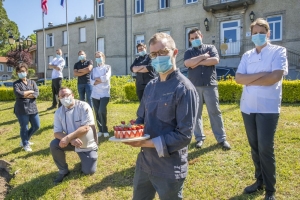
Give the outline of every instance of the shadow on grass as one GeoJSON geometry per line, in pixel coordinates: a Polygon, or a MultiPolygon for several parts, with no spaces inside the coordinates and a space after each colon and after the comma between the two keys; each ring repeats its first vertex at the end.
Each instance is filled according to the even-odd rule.
{"type": "Polygon", "coordinates": [[[18,122],[18,120],[16,119],[8,121],[7,121],[0,123],[0,126],[9,125],[13,124],[14,123],[18,122]]]}
{"type": "MultiPolygon", "coordinates": [[[[216,150],[217,149],[221,149],[221,147],[217,144],[216,144],[203,148],[200,149],[192,152],[189,152],[188,157],[188,159],[189,165],[193,165],[195,163],[199,161],[200,163],[200,156],[212,151],[216,150]]],[[[189,148],[195,148],[196,142],[190,144],[189,148]]]]}
{"type": "Polygon", "coordinates": [[[41,128],[36,131],[33,135],[38,135],[45,131],[49,129],[53,129],[53,125],[51,124],[52,125],[48,125],[41,128]]]}
{"type": "Polygon", "coordinates": [[[8,110],[12,110],[12,112],[14,107],[7,107],[9,108],[0,109],[0,111],[8,110]]]}
{"type": "Polygon", "coordinates": [[[133,185],[133,179],[135,168],[136,167],[132,167],[121,171],[113,173],[113,174],[106,176],[103,180],[98,183],[92,185],[86,188],[83,192],[83,194],[86,194],[95,193],[99,191],[103,190],[109,187],[114,188],[120,188],[133,185]]]}
{"type": "Polygon", "coordinates": [[[0,158],[3,157],[4,157],[10,154],[14,154],[19,153],[22,149],[19,147],[12,150],[12,151],[0,154],[0,158]]]}
{"type": "Polygon", "coordinates": [[[229,200],[244,200],[248,199],[246,200],[251,200],[255,199],[260,196],[265,192],[263,191],[259,191],[257,192],[250,194],[252,195],[248,194],[243,194],[237,195],[233,197],[229,198],[229,200]]]}
{"type": "Polygon", "coordinates": [[[18,135],[11,137],[6,140],[13,140],[21,137],[19,136],[21,135],[18,135]]]}
{"type": "Polygon", "coordinates": [[[50,149],[49,147],[38,151],[34,151],[34,147],[32,146],[33,151],[31,152],[29,152],[25,155],[17,157],[19,159],[23,159],[21,158],[25,159],[28,158],[32,156],[39,156],[43,155],[44,156],[48,156],[50,153],[50,149]]]}

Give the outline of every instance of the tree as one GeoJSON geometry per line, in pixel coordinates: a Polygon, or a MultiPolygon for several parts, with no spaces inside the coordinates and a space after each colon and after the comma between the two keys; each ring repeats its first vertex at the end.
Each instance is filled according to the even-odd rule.
{"type": "Polygon", "coordinates": [[[9,66],[16,67],[21,62],[25,62],[29,67],[32,63],[32,59],[30,53],[26,51],[9,51],[7,54],[7,58],[8,60],[6,64],[9,66]]]}
{"type": "Polygon", "coordinates": [[[87,19],[87,15],[85,15],[84,18],[85,21],[87,19]]]}

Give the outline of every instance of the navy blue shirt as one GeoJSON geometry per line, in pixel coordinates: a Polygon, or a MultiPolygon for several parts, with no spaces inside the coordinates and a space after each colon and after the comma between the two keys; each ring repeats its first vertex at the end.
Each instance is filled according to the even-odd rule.
{"type": "MultiPolygon", "coordinates": [[[[76,62],[74,66],[74,70],[77,70],[85,68],[89,66],[89,65],[93,65],[93,61],[91,60],[85,60],[84,62],[78,61],[77,64],[76,62]]],[[[88,73],[82,76],[78,76],[78,84],[89,84],[90,82],[90,73],[88,73]]]]}
{"type": "Polygon", "coordinates": [[[137,90],[144,90],[148,82],[152,79],[156,77],[156,74],[154,69],[152,65],[151,64],[151,60],[148,54],[147,54],[143,56],[138,56],[134,61],[130,68],[130,69],[133,73],[132,69],[135,65],[136,66],[146,65],[148,72],[144,73],[141,73],[137,72],[136,75],[136,86],[137,90]]]}
{"type": "Polygon", "coordinates": [[[14,113],[17,115],[26,115],[39,113],[38,112],[36,104],[36,99],[39,94],[39,91],[35,81],[28,79],[27,80],[27,85],[20,79],[13,83],[13,87],[14,93],[16,97],[16,101],[14,107],[14,113]],[[33,96],[36,98],[24,98],[24,92],[29,90],[33,90],[34,91],[33,96]]]}
{"type": "MultiPolygon", "coordinates": [[[[216,70],[215,66],[208,66],[198,65],[198,66],[192,69],[193,68],[188,68],[188,77],[192,83],[196,86],[206,86],[217,85],[217,79],[216,70]]],[[[209,52],[210,57],[215,57],[219,58],[219,55],[217,50],[214,45],[211,45],[203,44],[198,47],[195,47],[187,49],[184,55],[184,61],[189,59],[206,53],[209,52]]]]}
{"type": "Polygon", "coordinates": [[[188,145],[191,141],[194,129],[198,107],[198,95],[194,86],[179,70],[177,70],[168,75],[166,81],[161,82],[159,76],[148,83],[145,89],[142,100],[137,112],[138,117],[136,121],[137,124],[144,124],[144,130],[145,134],[149,134],[151,139],[159,139],[162,145],[163,155],[159,157],[157,148],[152,148],[142,147],[138,157],[136,165],[143,171],[152,175],[172,179],[186,178],[188,167],[188,145]]]}

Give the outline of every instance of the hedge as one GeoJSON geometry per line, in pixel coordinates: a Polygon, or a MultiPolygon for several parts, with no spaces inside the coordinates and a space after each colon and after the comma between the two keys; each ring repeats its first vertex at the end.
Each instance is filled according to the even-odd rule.
{"type": "MultiPolygon", "coordinates": [[[[120,102],[133,101],[137,101],[138,99],[134,82],[130,76],[123,76],[119,77],[115,76],[111,76],[111,100],[120,102]]],[[[242,93],[242,85],[236,83],[234,79],[225,80],[219,81],[219,98],[220,102],[235,102],[239,101],[242,93]]],[[[300,102],[300,80],[283,80],[283,87],[282,102],[287,103],[293,103],[300,102]]],[[[52,100],[52,96],[51,81],[49,81],[45,84],[47,85],[39,86],[40,94],[38,98],[40,100],[52,100]]],[[[0,89],[0,101],[4,101],[15,100],[15,97],[13,93],[13,89],[2,86],[0,89]]],[[[77,79],[71,79],[70,81],[66,80],[63,80],[62,86],[66,86],[71,88],[74,92],[75,98],[78,98],[77,85],[77,79]]]]}

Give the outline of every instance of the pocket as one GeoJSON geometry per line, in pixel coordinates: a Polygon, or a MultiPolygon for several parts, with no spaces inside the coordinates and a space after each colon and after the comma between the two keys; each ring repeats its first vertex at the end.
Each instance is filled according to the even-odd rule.
{"type": "Polygon", "coordinates": [[[165,122],[169,122],[174,119],[176,114],[175,109],[176,107],[174,102],[172,98],[165,98],[167,99],[163,99],[159,102],[158,103],[158,112],[157,116],[160,120],[165,122]]]}
{"type": "Polygon", "coordinates": [[[75,127],[80,127],[81,125],[81,120],[75,120],[75,127]]]}

